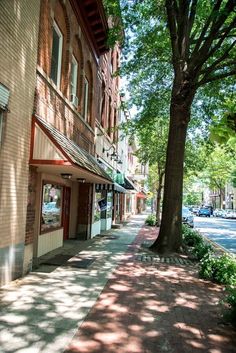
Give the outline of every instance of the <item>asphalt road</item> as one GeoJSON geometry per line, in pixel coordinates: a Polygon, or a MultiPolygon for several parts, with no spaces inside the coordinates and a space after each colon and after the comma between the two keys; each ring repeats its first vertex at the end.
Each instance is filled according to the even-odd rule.
{"type": "Polygon", "coordinates": [[[236,254],[236,220],[227,219],[211,217],[212,218],[202,217],[194,217],[194,228],[198,230],[203,234],[216,243],[223,247],[230,252],[236,254]]]}

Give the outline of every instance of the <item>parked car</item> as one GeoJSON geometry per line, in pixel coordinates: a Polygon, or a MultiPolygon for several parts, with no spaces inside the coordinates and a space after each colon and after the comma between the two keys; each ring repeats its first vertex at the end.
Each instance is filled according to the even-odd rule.
{"type": "Polygon", "coordinates": [[[213,216],[216,217],[222,217],[223,213],[224,213],[222,209],[215,209],[213,212],[213,216]]]}
{"type": "Polygon", "coordinates": [[[199,211],[199,207],[193,207],[192,209],[192,213],[196,215],[197,215],[199,211]]]}
{"type": "Polygon", "coordinates": [[[223,217],[227,219],[235,219],[236,217],[236,213],[235,211],[231,209],[232,210],[225,210],[224,215],[223,217]]]}
{"type": "Polygon", "coordinates": [[[182,223],[187,225],[192,228],[194,227],[194,222],[193,215],[190,211],[189,208],[185,207],[182,207],[182,223]]]}
{"type": "Polygon", "coordinates": [[[209,217],[211,216],[211,211],[210,209],[206,207],[201,207],[203,208],[200,208],[198,212],[198,216],[202,216],[209,217]]]}

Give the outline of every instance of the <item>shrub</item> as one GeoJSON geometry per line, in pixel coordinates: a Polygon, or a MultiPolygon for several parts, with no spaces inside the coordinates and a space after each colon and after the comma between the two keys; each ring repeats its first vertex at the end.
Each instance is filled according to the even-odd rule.
{"type": "Polygon", "coordinates": [[[145,224],[151,226],[155,226],[156,224],[156,216],[154,214],[150,214],[152,215],[149,215],[145,221],[145,224]]]}
{"type": "Polygon", "coordinates": [[[193,252],[197,259],[200,260],[205,256],[208,254],[213,252],[213,249],[211,245],[207,244],[203,241],[203,242],[198,244],[194,247],[193,252]]]}
{"type": "Polygon", "coordinates": [[[194,247],[199,244],[203,242],[203,240],[200,234],[196,231],[183,224],[182,226],[183,242],[186,246],[194,247]]]}
{"type": "Polygon", "coordinates": [[[206,254],[200,262],[199,276],[204,279],[213,280],[214,274],[213,276],[214,272],[215,264],[217,260],[217,257],[213,254],[209,254],[206,254]]]}
{"type": "Polygon", "coordinates": [[[203,258],[208,252],[212,252],[213,251],[212,246],[205,243],[201,235],[196,231],[184,225],[182,226],[183,238],[183,245],[187,246],[192,248],[191,253],[199,260],[203,258]]]}
{"type": "Polygon", "coordinates": [[[200,265],[199,275],[203,278],[211,280],[220,284],[231,285],[236,285],[236,261],[232,256],[225,254],[219,257],[216,257],[218,256],[212,254],[208,254],[201,260],[200,265]]]}

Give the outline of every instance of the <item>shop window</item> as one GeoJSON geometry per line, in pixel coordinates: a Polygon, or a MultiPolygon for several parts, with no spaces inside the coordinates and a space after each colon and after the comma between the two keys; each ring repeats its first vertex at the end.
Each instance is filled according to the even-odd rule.
{"type": "Polygon", "coordinates": [[[112,192],[108,192],[107,197],[107,218],[112,218],[112,214],[113,200],[113,194],[112,192]]]}
{"type": "Polygon", "coordinates": [[[83,115],[85,120],[87,121],[88,117],[89,105],[89,83],[87,78],[85,76],[84,85],[84,110],[83,115]]]}
{"type": "Polygon", "coordinates": [[[54,184],[45,183],[43,186],[42,197],[41,220],[41,232],[52,230],[56,228],[60,228],[62,225],[62,190],[63,190],[62,186],[54,184]]]}
{"type": "Polygon", "coordinates": [[[50,77],[56,85],[58,88],[60,85],[61,74],[62,56],[63,36],[59,28],[55,22],[54,21],[53,28],[52,51],[51,60],[51,68],[50,77]]]}
{"type": "Polygon", "coordinates": [[[75,105],[77,108],[78,104],[77,88],[78,72],[78,63],[74,56],[72,56],[71,69],[70,86],[70,100],[74,106],[75,105]]]}
{"type": "Polygon", "coordinates": [[[100,220],[101,218],[101,209],[99,203],[102,198],[102,196],[101,192],[96,192],[95,195],[94,212],[94,223],[100,220]]]}
{"type": "Polygon", "coordinates": [[[109,108],[108,123],[108,134],[110,138],[112,135],[112,102],[110,97],[109,100],[109,108]]]}

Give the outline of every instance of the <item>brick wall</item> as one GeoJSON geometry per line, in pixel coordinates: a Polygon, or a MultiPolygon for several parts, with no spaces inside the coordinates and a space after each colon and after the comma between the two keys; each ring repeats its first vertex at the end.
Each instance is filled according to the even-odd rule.
{"type": "Polygon", "coordinates": [[[81,25],[78,21],[68,0],[64,1],[57,0],[55,1],[43,0],[41,6],[40,34],[38,57],[38,63],[39,67],[37,81],[37,103],[36,113],[51,123],[68,137],[72,139],[81,147],[94,155],[94,137],[95,121],[98,117],[99,111],[98,106],[100,102],[100,82],[98,79],[98,63],[91,50],[86,35],[81,29],[81,25]],[[52,38],[52,28],[53,20],[55,20],[63,35],[63,52],[60,89],[56,88],[49,78],[50,69],[52,38]],[[78,93],[79,105],[76,109],[69,101],[69,87],[70,65],[73,53],[79,64],[78,93]],[[92,92],[90,98],[91,104],[89,118],[86,123],[83,118],[83,81],[86,74],[91,84],[92,92]]]}
{"type": "Polygon", "coordinates": [[[0,0],[0,82],[10,90],[9,112],[7,114],[3,134],[3,140],[0,152],[0,248],[5,260],[1,264],[0,274],[2,283],[9,281],[19,275],[24,250],[25,234],[25,226],[27,202],[28,190],[28,166],[31,128],[31,119],[33,108],[34,92],[36,73],[36,67],[38,40],[38,27],[40,0],[0,0]],[[17,250],[12,257],[8,256],[12,251],[13,248],[17,250]],[[14,268],[17,266],[17,274],[14,268]]]}

